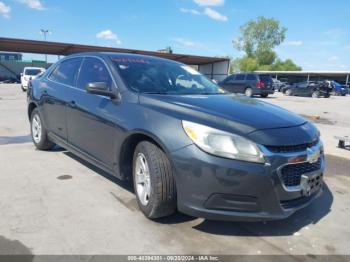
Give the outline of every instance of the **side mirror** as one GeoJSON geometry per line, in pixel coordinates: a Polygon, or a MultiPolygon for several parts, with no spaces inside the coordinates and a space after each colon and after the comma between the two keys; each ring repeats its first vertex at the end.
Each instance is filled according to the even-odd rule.
{"type": "Polygon", "coordinates": [[[93,82],[87,84],[86,89],[88,93],[100,95],[109,97],[113,99],[117,97],[116,94],[108,89],[108,84],[105,82],[93,82]]]}

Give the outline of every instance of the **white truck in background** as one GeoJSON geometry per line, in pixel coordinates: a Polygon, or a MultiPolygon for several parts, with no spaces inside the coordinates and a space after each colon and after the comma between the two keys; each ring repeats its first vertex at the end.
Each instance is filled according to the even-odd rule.
{"type": "Polygon", "coordinates": [[[23,71],[23,73],[21,73],[21,87],[24,92],[28,89],[28,85],[29,81],[36,78],[40,75],[45,72],[46,69],[45,68],[37,67],[25,67],[23,71]]]}

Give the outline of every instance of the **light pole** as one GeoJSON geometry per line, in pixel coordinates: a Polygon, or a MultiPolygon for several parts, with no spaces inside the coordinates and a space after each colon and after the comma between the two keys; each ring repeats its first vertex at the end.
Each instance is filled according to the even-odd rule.
{"type": "MultiPolygon", "coordinates": [[[[51,32],[50,31],[46,29],[47,30],[43,29],[40,29],[40,33],[44,36],[44,41],[47,41],[47,34],[51,34],[51,32]]],[[[47,64],[47,54],[45,54],[45,61],[47,64]]]]}

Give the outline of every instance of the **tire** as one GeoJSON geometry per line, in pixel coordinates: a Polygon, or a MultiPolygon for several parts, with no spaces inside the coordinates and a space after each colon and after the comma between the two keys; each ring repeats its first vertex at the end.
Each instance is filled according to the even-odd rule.
{"type": "Polygon", "coordinates": [[[267,98],[268,96],[268,94],[261,94],[260,96],[263,98],[267,98]]]}
{"type": "Polygon", "coordinates": [[[252,88],[249,87],[245,89],[245,95],[248,97],[252,97],[253,96],[253,92],[252,88]]]}
{"type": "Polygon", "coordinates": [[[332,95],[328,93],[328,94],[323,95],[325,96],[323,97],[328,98],[332,95]]]}
{"type": "Polygon", "coordinates": [[[312,98],[319,98],[320,94],[319,91],[315,90],[317,91],[313,91],[313,93],[311,95],[312,98]]]}
{"type": "Polygon", "coordinates": [[[285,95],[290,96],[292,96],[292,90],[291,89],[287,89],[285,92],[285,95]]]}
{"type": "Polygon", "coordinates": [[[133,177],[134,189],[138,205],[140,209],[147,218],[152,219],[163,217],[173,214],[176,209],[176,188],[171,166],[169,161],[166,155],[159,147],[152,143],[147,141],[143,141],[138,144],[134,152],[133,161],[133,177]]]}
{"type": "Polygon", "coordinates": [[[39,109],[35,108],[32,113],[31,116],[30,127],[31,125],[31,134],[33,142],[36,148],[40,150],[49,150],[53,148],[55,144],[48,139],[47,135],[47,131],[44,126],[38,110],[39,109]]]}

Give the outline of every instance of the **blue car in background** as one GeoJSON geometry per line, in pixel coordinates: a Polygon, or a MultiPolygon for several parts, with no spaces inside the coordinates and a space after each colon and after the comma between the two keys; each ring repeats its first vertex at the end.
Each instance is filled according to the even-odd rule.
{"type": "Polygon", "coordinates": [[[346,96],[349,92],[348,87],[344,85],[342,85],[334,81],[332,81],[333,91],[335,95],[337,95],[346,96]]]}

